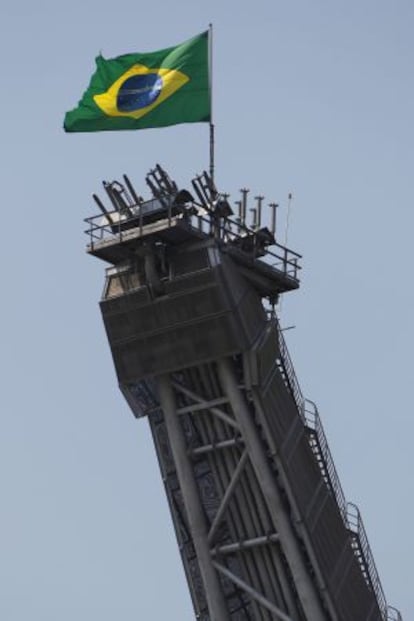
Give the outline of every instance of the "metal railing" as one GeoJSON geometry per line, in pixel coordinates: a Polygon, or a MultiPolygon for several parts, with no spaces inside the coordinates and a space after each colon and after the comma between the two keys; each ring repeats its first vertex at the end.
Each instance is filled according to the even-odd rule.
{"type": "Polygon", "coordinates": [[[347,503],[347,517],[348,529],[355,537],[355,551],[361,566],[362,570],[367,581],[373,589],[382,614],[385,620],[387,617],[387,605],[385,595],[380,580],[366,532],[360,512],[357,506],[352,503],[347,503]]]}
{"type": "Polygon", "coordinates": [[[316,404],[312,401],[304,398],[294,368],[282,331],[277,322],[277,328],[279,351],[283,369],[289,387],[297,407],[299,413],[305,425],[312,433],[317,445],[311,445],[312,451],[317,453],[321,460],[319,463],[323,476],[333,493],[345,525],[347,528],[347,505],[344,493],[338,476],[316,404]]]}
{"type": "MultiPolygon", "coordinates": [[[[172,204],[168,204],[159,220],[164,220],[168,227],[178,225],[187,228],[197,234],[220,239],[225,245],[236,250],[253,261],[264,256],[268,257],[270,266],[297,281],[300,268],[299,262],[301,255],[273,240],[266,247],[258,242],[258,232],[235,220],[228,218],[217,219],[198,204],[193,203],[186,206],[181,206],[178,214],[176,207],[172,204]],[[270,250],[268,246],[272,246],[276,250],[270,250]],[[251,244],[245,243],[248,238],[251,244]]],[[[133,206],[133,216],[127,216],[121,208],[108,211],[106,215],[97,215],[84,219],[88,226],[85,232],[89,237],[89,246],[92,251],[98,243],[111,239],[120,244],[130,236],[132,229],[139,229],[141,236],[146,225],[144,209],[146,204],[133,206]]]]}
{"type": "Polygon", "coordinates": [[[274,319],[276,326],[278,341],[279,355],[286,381],[296,404],[299,413],[304,423],[306,423],[305,414],[305,399],[301,390],[287,346],[287,345],[278,321],[275,316],[274,319]]]}
{"type": "Polygon", "coordinates": [[[322,461],[323,474],[326,481],[334,495],[344,523],[347,527],[347,503],[333,459],[316,404],[312,401],[305,399],[304,409],[305,423],[308,429],[313,433],[317,446],[317,451],[322,461]]]}
{"type": "Polygon", "coordinates": [[[277,329],[280,358],[287,386],[290,390],[296,404],[298,412],[307,428],[311,431],[310,444],[317,460],[323,477],[332,491],[345,526],[352,536],[354,553],[358,560],[364,577],[374,593],[384,621],[403,621],[400,612],[393,607],[388,606],[359,509],[355,504],[347,502],[338,476],[316,404],[309,400],[304,398],[293,365],[284,337],[276,318],[275,318],[277,329]]]}
{"type": "Polygon", "coordinates": [[[395,608],[391,606],[387,606],[387,621],[402,621],[402,616],[400,612],[395,608]]]}

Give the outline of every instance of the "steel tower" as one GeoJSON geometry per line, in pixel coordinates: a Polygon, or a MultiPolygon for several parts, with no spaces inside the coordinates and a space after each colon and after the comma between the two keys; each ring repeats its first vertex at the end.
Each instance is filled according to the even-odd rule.
{"type": "Polygon", "coordinates": [[[280,294],[298,288],[299,255],[275,242],[277,204],[270,204],[271,225],[262,227],[262,196],[256,197],[250,227],[246,222],[248,189],[242,190],[236,219],[225,194],[219,193],[206,172],[192,180],[192,191],[180,190],[159,165],[145,177],[153,197],[146,201],[139,196],[126,176],[119,182],[104,183],[110,209],[94,194],[94,199],[103,215],[87,218],[89,241],[87,252],[109,263],[100,306],[121,390],[136,417],[148,417],[197,620],[206,621],[402,621],[400,613],[387,605],[357,506],[346,503],[315,404],[304,399],[273,307],[280,294]]]}

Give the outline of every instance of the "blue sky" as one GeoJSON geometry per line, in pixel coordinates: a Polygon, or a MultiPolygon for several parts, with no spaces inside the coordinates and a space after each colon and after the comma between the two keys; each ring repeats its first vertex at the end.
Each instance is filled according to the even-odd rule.
{"type": "Polygon", "coordinates": [[[285,333],[303,390],[318,406],[347,498],[360,506],[388,602],[400,608],[406,621],[414,616],[414,598],[412,586],[413,434],[412,398],[414,333],[413,329],[412,246],[414,219],[412,206],[414,5],[406,0],[323,1],[195,2],[76,2],[4,0],[1,13],[2,96],[0,100],[3,294],[0,327],[2,392],[0,448],[0,617],[6,621],[129,620],[171,618],[190,621],[193,615],[146,421],[135,421],[118,389],[98,306],[102,289],[104,264],[85,255],[84,218],[95,212],[90,194],[100,191],[101,181],[128,174],[140,192],[145,194],[144,175],[158,161],[183,185],[208,165],[208,127],[201,124],[132,132],[66,135],[61,131],[64,112],[76,105],[94,69],[94,58],[100,51],[108,57],[134,51],[150,51],[179,43],[214,24],[214,104],[217,144],[217,184],[237,201],[240,186],[281,204],[279,223],[283,239],[288,192],[293,192],[288,244],[303,254],[302,289],[285,297],[281,323],[297,327],[285,333]]]}

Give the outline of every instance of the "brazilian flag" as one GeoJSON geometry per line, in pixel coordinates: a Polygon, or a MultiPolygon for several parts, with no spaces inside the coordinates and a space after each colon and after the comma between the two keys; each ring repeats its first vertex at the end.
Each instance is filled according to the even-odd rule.
{"type": "Polygon", "coordinates": [[[66,113],[64,123],[65,132],[81,132],[148,128],[166,126],[180,123],[209,122],[211,117],[208,52],[208,31],[199,35],[177,46],[153,52],[128,54],[112,59],[104,59],[101,55],[96,58],[97,69],[91,79],[90,84],[76,108],[66,113]]]}

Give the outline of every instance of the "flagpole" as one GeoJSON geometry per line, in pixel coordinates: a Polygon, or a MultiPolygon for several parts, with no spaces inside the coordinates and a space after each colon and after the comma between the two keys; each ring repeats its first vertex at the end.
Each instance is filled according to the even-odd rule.
{"type": "Polygon", "coordinates": [[[212,51],[213,43],[213,27],[212,23],[209,24],[208,39],[208,54],[209,76],[209,90],[210,106],[209,143],[210,150],[209,167],[210,176],[214,184],[214,175],[215,163],[214,156],[215,140],[213,118],[213,95],[212,91],[213,83],[212,79],[213,77],[213,49],[212,51]]]}

